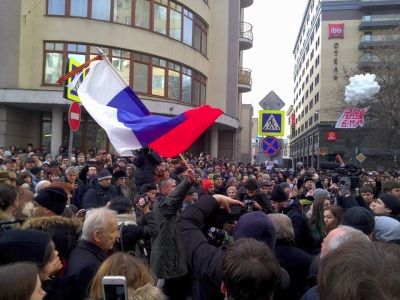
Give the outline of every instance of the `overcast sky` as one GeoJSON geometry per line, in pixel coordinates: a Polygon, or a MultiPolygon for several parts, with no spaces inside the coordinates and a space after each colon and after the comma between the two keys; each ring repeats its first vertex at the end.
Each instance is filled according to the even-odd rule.
{"type": "Polygon", "coordinates": [[[253,5],[244,9],[244,21],[252,24],[254,39],[253,48],[244,51],[244,56],[243,67],[251,69],[253,82],[251,92],[243,93],[243,103],[252,103],[255,109],[254,114],[258,116],[259,105],[257,104],[272,90],[287,104],[291,105],[293,94],[293,80],[292,76],[294,61],[292,52],[305,9],[308,0],[292,0],[284,1],[254,0],[253,5]]]}

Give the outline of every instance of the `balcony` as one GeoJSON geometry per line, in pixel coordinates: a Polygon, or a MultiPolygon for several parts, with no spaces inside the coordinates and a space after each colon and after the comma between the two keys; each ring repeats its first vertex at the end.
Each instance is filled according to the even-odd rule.
{"type": "Polygon", "coordinates": [[[239,42],[240,50],[247,50],[253,47],[253,38],[252,25],[249,23],[245,22],[241,22],[240,25],[240,29],[239,42]]]}
{"type": "Polygon", "coordinates": [[[252,86],[252,82],[251,71],[250,69],[243,68],[239,68],[238,75],[238,89],[240,93],[245,93],[251,91],[252,86]]]}
{"type": "Polygon", "coordinates": [[[367,16],[363,16],[361,23],[359,26],[359,30],[381,29],[385,29],[392,28],[396,27],[400,25],[400,17],[397,15],[365,15],[367,16]]]}
{"type": "Polygon", "coordinates": [[[254,1],[255,0],[240,0],[240,4],[241,8],[246,8],[252,5],[254,1]]]}
{"type": "Polygon", "coordinates": [[[387,34],[385,35],[365,35],[361,36],[361,41],[359,45],[359,49],[383,48],[387,48],[395,46],[400,44],[400,35],[396,34],[389,35],[387,34]]]}
{"type": "Polygon", "coordinates": [[[400,1],[392,0],[360,0],[359,4],[360,6],[360,10],[367,10],[383,8],[385,9],[388,8],[396,8],[400,7],[400,1]]]}
{"type": "Polygon", "coordinates": [[[376,56],[371,54],[372,53],[366,53],[361,56],[360,55],[359,65],[359,69],[364,70],[370,70],[373,68],[380,67],[382,64],[381,60],[376,56]]]}

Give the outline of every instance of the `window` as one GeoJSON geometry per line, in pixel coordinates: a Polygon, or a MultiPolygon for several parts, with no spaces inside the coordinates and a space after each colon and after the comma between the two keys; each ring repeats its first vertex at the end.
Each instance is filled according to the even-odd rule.
{"type": "Polygon", "coordinates": [[[180,41],[182,38],[182,6],[172,2],[170,2],[170,9],[171,7],[170,14],[170,37],[180,41]]]}
{"type": "Polygon", "coordinates": [[[183,102],[187,103],[191,103],[191,77],[183,74],[182,77],[182,88],[183,98],[183,102]]]}
{"type": "Polygon", "coordinates": [[[313,90],[313,83],[311,83],[310,86],[309,91],[310,89],[310,94],[313,90]]]}
{"type": "Polygon", "coordinates": [[[146,64],[135,62],[134,65],[134,71],[133,88],[135,92],[142,93],[148,93],[148,65],[146,64]]]}
{"type": "Polygon", "coordinates": [[[364,32],[363,38],[363,42],[371,42],[372,40],[372,32],[364,32]]]}
{"type": "Polygon", "coordinates": [[[316,69],[319,64],[320,62],[320,56],[318,55],[315,61],[315,67],[316,69]]]}
{"type": "Polygon", "coordinates": [[[152,71],[152,94],[155,95],[160,96],[164,96],[165,94],[165,69],[153,66],[152,71]]]}
{"type": "Polygon", "coordinates": [[[132,15],[131,17],[132,6],[132,0],[114,0],[114,22],[128,25],[132,25],[131,24],[132,15]]]}
{"type": "Polygon", "coordinates": [[[315,123],[319,121],[319,113],[317,112],[315,112],[314,117],[314,121],[315,123]]]}
{"type": "Polygon", "coordinates": [[[313,99],[312,99],[309,104],[309,109],[311,110],[313,108],[314,102],[313,104],[313,99]]]}
{"type": "MultiPolygon", "coordinates": [[[[87,14],[88,6],[87,0],[70,0],[70,14],[71,16],[82,17],[87,17],[87,14]]],[[[64,2],[62,1],[61,1],[59,2],[64,2]]]]}
{"type": "Polygon", "coordinates": [[[150,29],[150,1],[148,0],[136,0],[135,15],[135,25],[142,28],[149,29],[150,29]]]}
{"type": "Polygon", "coordinates": [[[308,127],[308,120],[306,120],[304,124],[304,129],[306,130],[308,127]]]}
{"type": "Polygon", "coordinates": [[[319,82],[319,74],[317,74],[315,78],[315,86],[317,86],[319,82]]]}
{"type": "Polygon", "coordinates": [[[167,5],[169,1],[165,0],[155,0],[154,7],[154,31],[162,34],[166,35],[167,31],[166,29],[167,23],[167,7],[162,5],[167,5]]]}
{"type": "Polygon", "coordinates": [[[110,0],[92,0],[92,15],[91,15],[93,19],[106,20],[110,20],[110,0]]]}
{"type": "Polygon", "coordinates": [[[62,73],[63,55],[63,43],[45,43],[45,59],[44,82],[46,84],[55,84],[57,80],[61,77],[62,73]]]}
{"type": "Polygon", "coordinates": [[[181,87],[180,83],[181,83],[180,73],[172,70],[169,70],[168,73],[168,98],[174,99],[175,100],[179,100],[180,98],[180,93],[181,87]]]}
{"type": "Polygon", "coordinates": [[[117,49],[113,49],[112,52],[112,64],[119,72],[124,79],[129,85],[130,75],[130,52],[128,51],[117,49]]]}
{"type": "Polygon", "coordinates": [[[65,0],[48,0],[48,14],[51,15],[65,15],[65,0]]]}
{"type": "Polygon", "coordinates": [[[314,100],[314,104],[317,104],[319,101],[319,92],[315,95],[314,100]]]}
{"type": "Polygon", "coordinates": [[[308,106],[308,104],[305,108],[305,114],[307,114],[309,109],[308,106]]]}
{"type": "MultiPolygon", "coordinates": [[[[200,73],[194,70],[164,59],[134,52],[129,50],[98,46],[109,58],[112,64],[120,73],[126,82],[131,86],[135,92],[152,96],[158,96],[170,100],[178,101],[197,106],[206,102],[206,77],[200,73]]],[[[55,85],[55,83],[64,71],[65,62],[67,58],[72,58],[82,63],[98,54],[97,46],[91,45],[72,43],[63,43],[45,42],[44,47],[44,61],[43,84],[50,84],[55,85]]]]}
{"type": "Polygon", "coordinates": [[[186,9],[184,9],[184,19],[183,38],[183,42],[188,45],[192,46],[193,30],[193,13],[192,13],[186,9]]]}

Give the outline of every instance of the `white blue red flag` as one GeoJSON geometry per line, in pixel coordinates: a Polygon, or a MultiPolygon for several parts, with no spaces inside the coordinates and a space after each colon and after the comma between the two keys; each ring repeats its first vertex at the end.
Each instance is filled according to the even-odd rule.
{"type": "Polygon", "coordinates": [[[139,98],[120,76],[107,59],[91,62],[89,72],[85,79],[79,87],[78,94],[82,104],[95,121],[106,131],[111,142],[121,156],[133,156],[133,150],[145,147],[149,147],[164,157],[174,157],[187,150],[206,129],[210,127],[223,112],[222,110],[205,105],[185,112],[175,117],[168,117],[151,114],[139,98]]]}

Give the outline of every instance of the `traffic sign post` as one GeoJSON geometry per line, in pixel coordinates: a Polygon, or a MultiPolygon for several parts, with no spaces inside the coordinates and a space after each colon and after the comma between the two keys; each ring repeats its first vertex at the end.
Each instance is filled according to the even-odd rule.
{"type": "Polygon", "coordinates": [[[259,113],[258,136],[284,136],[285,114],[285,112],[280,110],[260,110],[259,113]]]}
{"type": "Polygon", "coordinates": [[[69,159],[71,159],[72,154],[73,138],[73,132],[75,132],[79,130],[81,119],[81,108],[78,102],[72,102],[69,109],[68,116],[68,122],[70,129],[69,141],[68,154],[69,159]]]}
{"type": "Polygon", "coordinates": [[[259,105],[265,110],[281,110],[285,105],[284,101],[273,91],[270,91],[259,103],[259,105]]]}

